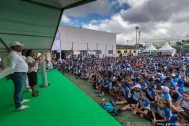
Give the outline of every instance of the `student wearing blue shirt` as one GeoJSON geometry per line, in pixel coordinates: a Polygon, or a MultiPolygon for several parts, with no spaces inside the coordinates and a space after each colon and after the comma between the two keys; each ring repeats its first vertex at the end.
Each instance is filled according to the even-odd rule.
{"type": "Polygon", "coordinates": [[[138,83],[132,91],[133,92],[131,97],[126,100],[122,101],[118,101],[116,102],[112,100],[109,101],[113,104],[111,105],[125,104],[130,103],[121,109],[126,110],[130,107],[131,107],[131,104],[137,104],[137,102],[139,98],[140,92],[142,92],[141,87],[138,83]]]}
{"type": "Polygon", "coordinates": [[[129,98],[131,97],[131,93],[129,88],[126,86],[128,86],[124,80],[122,83],[122,86],[118,93],[118,97],[116,97],[116,100],[120,99],[118,100],[122,101],[125,101],[129,98]]]}
{"type": "Polygon", "coordinates": [[[162,97],[161,98],[158,94],[157,97],[157,99],[161,99],[164,98],[168,100],[171,107],[172,105],[172,99],[170,95],[169,94],[169,88],[165,86],[162,86],[162,95],[161,93],[162,97]]]}
{"type": "Polygon", "coordinates": [[[156,93],[154,89],[154,86],[152,84],[148,84],[148,86],[149,87],[145,88],[146,94],[147,99],[150,101],[150,105],[155,105],[155,99],[156,93]]]}
{"type": "MultiPolygon", "coordinates": [[[[141,113],[139,114],[147,115],[149,110],[150,110],[150,103],[148,99],[146,97],[146,93],[144,92],[140,92],[140,97],[137,102],[137,104],[131,104],[131,107],[127,108],[131,110],[133,115],[136,115],[136,113],[141,113]]],[[[119,113],[125,110],[124,108],[119,108],[118,111],[119,113]]]]}
{"type": "Polygon", "coordinates": [[[95,88],[98,90],[94,91],[97,93],[100,92],[101,88],[100,90],[100,84],[102,84],[102,78],[100,74],[99,74],[97,79],[96,80],[95,88]]]}
{"type": "Polygon", "coordinates": [[[141,90],[144,91],[146,90],[144,88],[146,87],[146,83],[144,82],[144,78],[141,77],[140,80],[141,90]]]}
{"type": "Polygon", "coordinates": [[[181,95],[184,91],[184,81],[180,80],[178,81],[179,87],[176,87],[176,90],[171,89],[170,91],[170,95],[175,101],[179,98],[178,97],[182,96],[181,95]]]}
{"type": "Polygon", "coordinates": [[[156,123],[161,125],[165,125],[163,124],[168,123],[170,118],[172,114],[171,112],[171,108],[168,100],[164,98],[163,99],[159,99],[156,105],[153,106],[153,110],[152,111],[148,111],[148,114],[146,115],[140,115],[141,118],[145,118],[151,121],[152,121],[152,123],[156,124],[156,123]],[[156,111],[158,112],[155,112],[156,111]]]}
{"type": "MultiPolygon", "coordinates": [[[[99,90],[100,92],[103,87],[105,92],[106,91],[109,92],[112,88],[112,84],[109,79],[107,79],[105,84],[103,83],[102,82],[99,86],[99,90]]],[[[103,97],[104,96],[104,92],[103,91],[100,95],[99,93],[99,97],[103,97]]]]}
{"type": "Polygon", "coordinates": [[[163,80],[163,76],[162,78],[161,73],[157,73],[157,77],[156,75],[155,80],[159,80],[161,83],[163,80]]]}
{"type": "Polygon", "coordinates": [[[118,92],[119,94],[120,89],[122,89],[121,84],[120,86],[120,82],[116,81],[115,83],[117,83],[111,88],[113,89],[109,90],[109,92],[113,97],[117,98],[118,96],[118,92]]]}
{"type": "Polygon", "coordinates": [[[169,77],[167,77],[166,80],[165,80],[161,83],[165,85],[163,86],[167,86],[168,88],[172,88],[174,91],[176,88],[176,86],[174,82],[170,80],[172,79],[169,77]]]}
{"type": "Polygon", "coordinates": [[[175,112],[177,112],[177,113],[181,110],[189,111],[189,91],[184,91],[186,92],[183,92],[182,96],[178,98],[174,105],[172,107],[175,112]],[[182,106],[178,106],[180,105],[181,102],[182,104],[182,106]]]}
{"type": "Polygon", "coordinates": [[[155,82],[151,84],[155,85],[154,86],[154,90],[157,92],[155,93],[161,93],[161,82],[159,80],[155,80],[155,82]]]}
{"type": "Polygon", "coordinates": [[[176,74],[172,73],[171,76],[171,82],[172,80],[175,84],[175,86],[178,82],[178,79],[176,78],[176,74]]]}
{"type": "Polygon", "coordinates": [[[169,124],[172,126],[188,126],[189,124],[189,112],[185,111],[181,111],[176,115],[172,115],[170,121],[169,119],[169,124]]]}

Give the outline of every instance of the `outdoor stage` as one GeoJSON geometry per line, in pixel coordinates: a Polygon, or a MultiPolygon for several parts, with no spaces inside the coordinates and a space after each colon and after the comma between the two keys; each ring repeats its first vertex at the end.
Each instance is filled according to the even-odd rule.
{"type": "Polygon", "coordinates": [[[5,79],[1,79],[0,82],[0,126],[14,126],[12,125],[21,126],[98,126],[121,126],[121,124],[117,121],[110,115],[106,112],[92,99],[81,90],[62,74],[56,70],[52,70],[51,72],[47,72],[48,81],[51,85],[45,88],[39,88],[42,82],[40,72],[38,75],[38,83],[37,88],[40,92],[40,97],[32,97],[30,92],[23,91],[23,98],[31,100],[27,103],[22,104],[25,105],[30,105],[29,109],[22,111],[15,111],[13,99],[14,87],[12,80],[6,81],[5,79]]]}

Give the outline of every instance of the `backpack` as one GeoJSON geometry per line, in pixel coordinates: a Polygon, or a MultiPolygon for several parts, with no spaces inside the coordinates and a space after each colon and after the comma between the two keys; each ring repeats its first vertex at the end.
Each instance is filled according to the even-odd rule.
{"type": "Polygon", "coordinates": [[[118,114],[117,110],[116,110],[114,107],[111,115],[113,116],[117,116],[118,114]]]}
{"type": "Polygon", "coordinates": [[[104,110],[108,112],[109,113],[111,113],[113,111],[113,107],[111,103],[110,102],[106,102],[104,105],[104,110]]]}

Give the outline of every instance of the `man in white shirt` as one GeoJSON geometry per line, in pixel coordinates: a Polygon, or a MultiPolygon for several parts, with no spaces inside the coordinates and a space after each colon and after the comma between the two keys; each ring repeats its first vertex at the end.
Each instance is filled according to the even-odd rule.
{"type": "Polygon", "coordinates": [[[10,47],[12,51],[9,53],[8,58],[8,67],[14,69],[16,69],[14,73],[11,75],[11,79],[14,83],[14,89],[15,87],[14,94],[14,101],[16,110],[23,110],[29,108],[29,106],[28,105],[24,106],[22,104],[29,101],[31,99],[23,99],[22,97],[22,93],[25,83],[26,78],[26,74],[28,71],[28,66],[24,59],[23,58],[21,53],[23,44],[18,43],[20,42],[15,41],[15,42],[10,43],[10,47]]]}

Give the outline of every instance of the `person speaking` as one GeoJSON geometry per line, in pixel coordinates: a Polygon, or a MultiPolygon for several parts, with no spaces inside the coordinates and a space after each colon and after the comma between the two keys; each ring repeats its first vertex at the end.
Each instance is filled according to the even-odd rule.
{"type": "Polygon", "coordinates": [[[32,90],[33,94],[32,92],[32,97],[38,97],[39,95],[38,93],[40,92],[36,90],[37,80],[37,74],[38,66],[38,62],[40,58],[41,57],[36,57],[34,60],[35,53],[32,49],[28,49],[30,50],[27,50],[26,55],[26,62],[28,65],[28,73],[27,73],[29,81],[29,86],[31,86],[32,90]]]}

